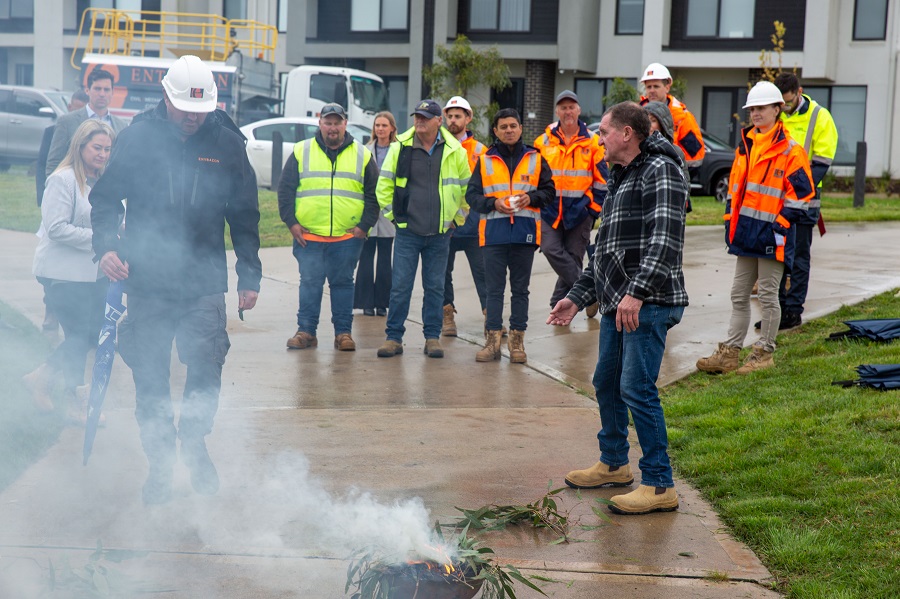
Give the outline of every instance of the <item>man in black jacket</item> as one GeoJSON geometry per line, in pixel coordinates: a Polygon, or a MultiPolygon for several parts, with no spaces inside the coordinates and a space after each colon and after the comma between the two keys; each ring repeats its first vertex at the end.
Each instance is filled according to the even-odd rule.
{"type": "Polygon", "coordinates": [[[91,192],[93,247],[102,271],[113,281],[125,280],[129,310],[118,331],[118,347],[123,359],[132,369],[136,392],[136,414],[150,473],[143,489],[144,504],[163,503],[171,498],[176,434],[181,441],[181,459],[191,471],[192,486],[200,494],[215,494],[220,480],[204,444],[217,410],[222,368],[230,344],[227,336],[224,293],[228,288],[223,226],[227,220],[237,259],[239,313],[255,307],[261,276],[257,185],[241,138],[224,126],[215,111],[217,90],[211,70],[196,56],[185,56],[176,61],[162,82],[166,95],[154,113],[128,127],[118,139],[108,168],[91,192]],[[173,338],[187,373],[181,412],[176,433],[169,385],[169,366],[173,338]],[[116,235],[125,197],[128,205],[127,225],[121,239],[116,235]]]}

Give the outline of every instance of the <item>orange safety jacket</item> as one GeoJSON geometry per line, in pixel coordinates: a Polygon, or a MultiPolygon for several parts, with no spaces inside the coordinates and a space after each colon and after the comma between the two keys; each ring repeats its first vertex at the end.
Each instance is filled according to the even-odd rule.
{"type": "Polygon", "coordinates": [[[815,194],[809,161],[803,148],[790,137],[782,122],[778,121],[772,131],[762,135],[751,126],[743,130],[741,143],[736,150],[734,163],[731,170],[725,216],[727,245],[729,253],[740,256],[774,259],[791,266],[793,255],[793,235],[788,233],[792,223],[797,222],[808,210],[810,200],[815,194]]]}
{"type": "MultiPolygon", "coordinates": [[[[541,154],[535,149],[526,146],[526,150],[511,176],[506,163],[500,155],[488,153],[483,156],[480,163],[480,171],[484,197],[506,202],[509,196],[535,191],[538,187],[541,170],[541,154]]],[[[540,245],[541,237],[541,213],[540,208],[529,206],[508,215],[495,210],[487,214],[482,214],[479,223],[479,245],[524,244],[540,245]]]]}
{"type": "MultiPolygon", "coordinates": [[[[705,147],[699,125],[693,115],[682,102],[667,93],[666,101],[673,119],[674,129],[673,136],[676,145],[684,151],[687,167],[699,167],[705,155],[705,147]]],[[[639,104],[644,105],[651,100],[642,96],[639,104]]]]}
{"type": "MultiPolygon", "coordinates": [[[[453,231],[453,236],[458,239],[463,238],[475,238],[477,234],[478,215],[470,213],[469,209],[461,207],[454,220],[456,227],[453,231]]],[[[480,156],[484,154],[489,148],[477,140],[471,132],[467,131],[467,137],[460,142],[467,154],[470,173],[474,170],[480,156]]]]}
{"type": "Polygon", "coordinates": [[[467,132],[467,137],[463,140],[460,143],[466,151],[468,158],[470,172],[473,172],[479,156],[483,155],[489,148],[477,140],[471,132],[467,132]]]}
{"type": "Polygon", "coordinates": [[[579,121],[579,131],[569,143],[565,143],[557,125],[549,125],[544,134],[536,139],[534,145],[550,166],[556,191],[556,202],[551,202],[541,208],[541,212],[544,220],[554,228],[573,229],[587,217],[598,218],[607,192],[606,178],[608,174],[608,168],[604,160],[605,150],[599,143],[598,137],[589,131],[583,122],[579,121]]]}

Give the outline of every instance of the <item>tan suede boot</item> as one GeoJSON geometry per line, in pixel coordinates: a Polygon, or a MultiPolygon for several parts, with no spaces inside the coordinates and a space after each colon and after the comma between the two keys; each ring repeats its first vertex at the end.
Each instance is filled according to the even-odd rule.
{"type": "Polygon", "coordinates": [[[499,360],[501,357],[501,352],[500,348],[501,342],[501,331],[497,330],[487,332],[485,344],[484,348],[480,350],[476,353],[476,362],[489,362],[495,360],[499,360]]]}
{"type": "Polygon", "coordinates": [[[508,343],[508,348],[510,356],[510,362],[524,364],[527,360],[527,355],[524,349],[524,331],[511,330],[509,334],[508,343]]]}
{"type": "Polygon", "coordinates": [[[665,488],[664,492],[657,494],[657,488],[652,486],[639,485],[637,489],[629,493],[611,497],[609,509],[615,513],[626,515],[636,515],[654,512],[669,512],[678,509],[678,497],[674,488],[665,488]]]}
{"type": "Polygon", "coordinates": [[[441,335],[455,337],[457,336],[457,327],[455,322],[454,315],[456,311],[452,304],[443,305],[443,319],[441,335]]]}
{"type": "Polygon", "coordinates": [[[566,475],[565,482],[570,487],[580,489],[592,489],[604,487],[621,487],[630,485],[635,481],[629,464],[621,466],[614,470],[610,470],[611,466],[598,461],[594,466],[581,470],[573,470],[566,475]]]}
{"type": "Polygon", "coordinates": [[[747,374],[757,370],[767,369],[775,366],[773,352],[767,351],[760,347],[754,346],[751,353],[747,358],[742,366],[736,370],[736,374],[747,374]]]}
{"type": "Polygon", "coordinates": [[[710,356],[699,359],[696,364],[698,370],[705,372],[717,374],[724,374],[738,369],[740,348],[719,343],[717,350],[710,356]]]}

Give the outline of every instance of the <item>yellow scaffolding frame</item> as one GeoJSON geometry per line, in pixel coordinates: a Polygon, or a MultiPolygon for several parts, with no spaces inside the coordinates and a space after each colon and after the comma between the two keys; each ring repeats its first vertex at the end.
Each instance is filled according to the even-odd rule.
{"type": "Polygon", "coordinates": [[[205,60],[224,61],[236,50],[240,50],[243,54],[273,62],[275,46],[277,41],[277,28],[250,20],[227,19],[215,14],[185,13],[161,11],[130,11],[96,8],[88,8],[83,13],[75,46],[70,61],[74,68],[80,70],[82,65],[75,63],[82,36],[88,36],[83,52],[125,56],[163,56],[166,51],[175,55],[194,54],[205,60]]]}

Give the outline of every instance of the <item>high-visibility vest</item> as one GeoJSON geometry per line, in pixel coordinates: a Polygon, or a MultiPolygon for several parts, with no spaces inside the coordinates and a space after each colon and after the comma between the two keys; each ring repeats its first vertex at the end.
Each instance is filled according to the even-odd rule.
{"type": "Polygon", "coordinates": [[[298,162],[299,178],[295,203],[295,216],[298,222],[314,236],[325,237],[347,238],[352,235],[346,231],[358,225],[364,209],[364,174],[368,161],[372,159],[371,152],[356,140],[343,149],[333,164],[314,137],[294,144],[294,155],[298,162]]]}
{"type": "Polygon", "coordinates": [[[557,131],[558,127],[548,126],[544,134],[536,139],[534,145],[551,168],[557,201],[544,207],[543,212],[554,228],[559,228],[561,222],[571,225],[581,222],[584,209],[596,218],[600,214],[601,206],[597,199],[597,192],[606,191],[606,181],[597,166],[604,158],[604,149],[599,143],[597,136],[589,132],[579,120],[581,130],[568,144],[564,144],[557,131]]]}
{"type": "MultiPolygon", "coordinates": [[[[483,144],[477,140],[471,132],[467,132],[467,137],[459,142],[465,150],[467,155],[470,173],[474,170],[480,156],[487,152],[488,148],[483,144]]],[[[467,209],[461,207],[454,220],[457,226],[461,226],[465,223],[468,213],[467,209]]]]}
{"type": "MultiPolygon", "coordinates": [[[[700,128],[694,116],[680,100],[667,93],[666,102],[673,120],[673,136],[675,144],[684,151],[686,166],[691,167],[699,167],[705,155],[705,147],[700,128]]],[[[650,102],[649,98],[641,97],[640,104],[645,105],[650,102]]]]}
{"type": "MultiPolygon", "coordinates": [[[[527,149],[511,176],[505,161],[498,155],[489,153],[482,156],[480,170],[484,196],[493,198],[497,201],[506,201],[509,196],[537,190],[541,171],[541,155],[536,149],[527,149]]],[[[479,245],[522,244],[541,245],[540,208],[528,206],[508,215],[495,210],[481,215],[479,223],[479,245]]]]}
{"type": "Polygon", "coordinates": [[[792,247],[788,247],[789,238],[773,229],[776,223],[787,229],[806,212],[814,191],[809,163],[803,148],[790,137],[779,120],[770,134],[758,134],[753,126],[744,130],[731,171],[725,217],[728,228],[726,236],[730,253],[742,256],[769,258],[790,264],[792,247]]]}
{"type": "MultiPolygon", "coordinates": [[[[808,96],[803,95],[805,105],[799,110],[789,115],[783,111],[779,116],[793,139],[802,145],[808,156],[810,163],[819,163],[831,166],[836,153],[838,144],[838,132],[831,114],[808,96]]],[[[816,220],[821,207],[821,201],[820,197],[814,197],[810,203],[810,214],[809,225],[816,220]]],[[[819,180],[818,187],[822,186],[823,181],[819,180]]]]}

